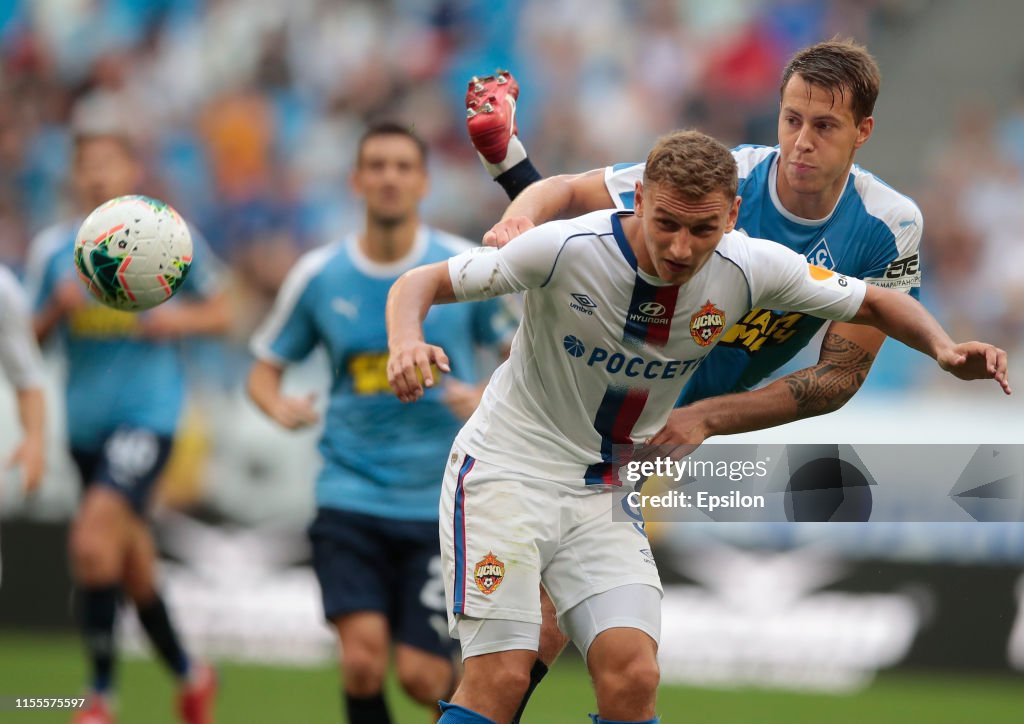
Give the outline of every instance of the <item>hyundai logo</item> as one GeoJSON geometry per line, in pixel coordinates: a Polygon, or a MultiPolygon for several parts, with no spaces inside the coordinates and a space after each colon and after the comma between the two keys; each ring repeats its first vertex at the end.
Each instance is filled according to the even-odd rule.
{"type": "Polygon", "coordinates": [[[638,311],[642,314],[653,317],[659,317],[665,314],[666,310],[665,306],[663,304],[655,302],[646,302],[638,306],[638,311]]]}

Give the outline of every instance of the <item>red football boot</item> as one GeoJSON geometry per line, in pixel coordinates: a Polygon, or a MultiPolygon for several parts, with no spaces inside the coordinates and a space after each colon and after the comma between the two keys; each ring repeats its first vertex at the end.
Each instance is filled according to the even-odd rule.
{"type": "Polygon", "coordinates": [[[519,85],[509,71],[499,70],[493,75],[473,78],[469,82],[466,95],[467,126],[472,143],[484,159],[491,164],[499,164],[506,159],[510,139],[516,135],[517,131],[515,120],[516,102],[519,94],[519,85]]]}
{"type": "Polygon", "coordinates": [[[198,663],[193,680],[182,686],[178,699],[178,713],[182,721],[186,724],[214,724],[214,704],[218,686],[216,673],[212,667],[205,663],[198,663]]]}
{"type": "Polygon", "coordinates": [[[93,694],[89,696],[86,704],[86,708],[77,711],[71,720],[72,724],[117,724],[107,697],[93,694]]]}

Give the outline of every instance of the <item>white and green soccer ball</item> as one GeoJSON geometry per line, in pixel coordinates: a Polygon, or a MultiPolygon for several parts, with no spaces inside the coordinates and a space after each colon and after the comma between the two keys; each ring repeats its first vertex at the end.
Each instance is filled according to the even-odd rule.
{"type": "Polygon", "coordinates": [[[74,262],[80,276],[93,296],[106,305],[123,311],[142,311],[156,306],[173,296],[185,279],[192,264],[193,244],[187,224],[173,208],[164,202],[143,195],[131,195],[114,198],[98,207],[86,218],[77,234],[74,251],[74,262]]]}

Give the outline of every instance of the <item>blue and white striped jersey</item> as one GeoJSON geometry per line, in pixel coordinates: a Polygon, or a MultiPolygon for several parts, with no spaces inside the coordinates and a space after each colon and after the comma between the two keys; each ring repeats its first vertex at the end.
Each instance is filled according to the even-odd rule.
{"type": "MultiPolygon", "coordinates": [[[[921,279],[919,248],[923,226],[922,214],[912,200],[888,186],[874,175],[854,165],[844,191],[832,212],[825,219],[809,220],[795,216],[782,206],[776,190],[779,148],[747,145],[733,149],[740,177],[738,193],[742,198],[737,228],[751,236],[773,240],[805,256],[810,263],[880,286],[908,292],[918,299],[921,279]]],[[[750,389],[787,362],[810,341],[825,321],[814,316],[768,308],[754,308],[728,330],[708,361],[690,381],[679,402],[685,404],[716,395],[750,389]]],[[[609,166],[604,173],[607,190],[619,209],[632,209],[635,183],[643,177],[644,163],[609,166]]]]}
{"type": "Polygon", "coordinates": [[[474,458],[546,480],[572,485],[615,484],[611,476],[612,446],[644,442],[663,426],[688,378],[711,362],[714,348],[734,320],[744,318],[752,307],[789,309],[841,320],[851,319],[861,306],[866,284],[808,264],[805,258],[777,244],[734,231],[726,234],[705,265],[685,285],[671,285],[641,270],[621,224],[621,212],[603,210],[570,220],[549,222],[528,231],[501,249],[475,249],[449,260],[449,272],[457,299],[470,301],[525,290],[525,312],[508,360],[496,371],[475,414],[459,434],[458,443],[474,458]]]}
{"type": "MultiPolygon", "coordinates": [[[[468,241],[424,226],[419,229],[413,249],[401,260],[386,265],[372,261],[359,249],[356,236],[309,252],[296,263],[283,284],[271,314],[253,338],[251,346],[256,358],[282,365],[300,360],[322,344],[330,360],[332,383],[320,448],[324,463],[316,483],[316,505],[390,518],[413,520],[436,520],[445,456],[462,424],[443,402],[443,384],[430,389],[416,405],[404,405],[395,398],[386,378],[388,350],[384,308],[390,287],[402,273],[418,265],[443,261],[473,246],[468,241]]],[[[449,305],[432,308],[424,323],[425,341],[443,347],[449,356],[452,376],[464,382],[478,382],[477,346],[492,346],[511,338],[517,322],[498,301],[469,305],[449,305]]]]}

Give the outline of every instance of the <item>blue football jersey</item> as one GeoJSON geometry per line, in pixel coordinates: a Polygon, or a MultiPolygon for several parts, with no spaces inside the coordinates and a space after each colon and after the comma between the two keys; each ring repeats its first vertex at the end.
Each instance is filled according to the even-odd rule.
{"type": "MultiPolygon", "coordinates": [[[[799,218],[784,208],[777,195],[778,147],[748,146],[733,149],[739,172],[738,194],[742,197],[737,228],[750,236],[773,240],[805,256],[810,263],[881,286],[905,291],[918,299],[921,279],[919,248],[923,225],[922,215],[913,201],[854,164],[845,189],[832,212],[825,219],[811,220],[799,218]]],[[[787,362],[812,339],[825,320],[805,314],[754,308],[739,320],[726,320],[731,326],[683,391],[680,405],[721,394],[749,390],[787,362]]],[[[632,209],[636,181],[642,180],[644,164],[622,164],[605,169],[605,184],[618,209],[632,209]]]]}
{"type": "MultiPolygon", "coordinates": [[[[123,312],[104,305],[85,292],[88,304],[60,322],[56,332],[63,344],[67,360],[66,412],[69,443],[73,449],[85,451],[97,450],[106,438],[119,426],[141,427],[162,435],[174,435],[185,395],[184,370],[178,341],[155,341],[142,338],[139,332],[139,321],[146,313],[123,312]]],[[[75,235],[80,225],[79,221],[56,225],[40,233],[33,241],[29,251],[26,284],[34,310],[38,312],[48,305],[59,284],[67,279],[78,283],[73,258],[75,235]]],[[[217,272],[219,265],[198,232],[192,227],[193,262],[187,277],[175,297],[163,304],[174,305],[183,297],[208,297],[218,291],[217,272]]]]}
{"type": "MultiPolygon", "coordinates": [[[[281,365],[301,360],[322,343],[330,360],[332,384],[320,447],[324,463],[316,483],[317,506],[407,520],[437,519],[439,492],[447,454],[462,424],[443,402],[443,380],[412,406],[399,402],[388,384],[386,372],[388,350],[384,308],[391,286],[403,272],[413,267],[445,260],[471,246],[467,241],[421,226],[413,248],[404,259],[390,265],[373,262],[360,250],[355,236],[308,253],[298,261],[283,284],[271,314],[253,338],[252,349],[257,358],[281,365]]],[[[517,323],[497,300],[472,304],[453,304],[432,307],[424,323],[425,341],[443,347],[450,360],[451,376],[469,384],[478,382],[477,348],[511,339],[517,323]]]]}

